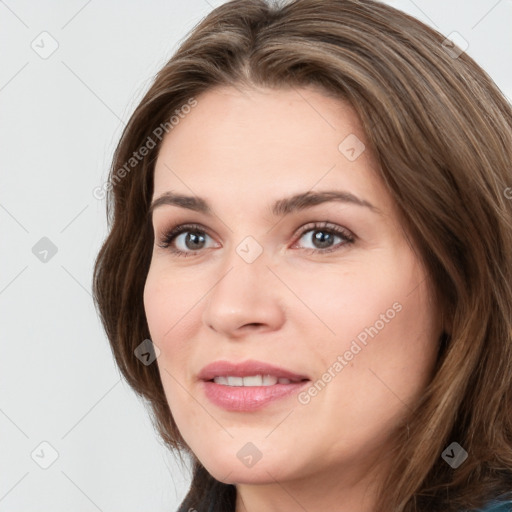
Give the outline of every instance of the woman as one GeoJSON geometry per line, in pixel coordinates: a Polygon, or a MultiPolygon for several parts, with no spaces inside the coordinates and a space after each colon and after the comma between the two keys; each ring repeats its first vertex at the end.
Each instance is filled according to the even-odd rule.
{"type": "Polygon", "coordinates": [[[212,11],[195,29],[161,71],[129,121],[116,150],[108,186],[111,229],[96,262],[93,293],[117,362],[130,385],[150,403],[158,431],[170,449],[191,457],[195,474],[180,511],[322,510],[380,512],[510,510],[512,497],[512,238],[511,211],[512,110],[486,72],[438,33],[400,11],[371,0],[297,0],[277,6],[258,0],[234,0],[212,11]]]}

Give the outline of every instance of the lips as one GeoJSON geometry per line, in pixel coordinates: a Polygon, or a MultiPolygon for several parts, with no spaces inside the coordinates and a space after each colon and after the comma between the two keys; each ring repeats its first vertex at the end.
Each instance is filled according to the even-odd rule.
{"type": "Polygon", "coordinates": [[[249,412],[255,412],[279,400],[283,400],[299,392],[305,387],[310,385],[310,377],[270,364],[253,360],[238,363],[226,361],[217,361],[206,366],[202,369],[198,376],[200,387],[205,396],[215,405],[227,411],[240,413],[249,412]],[[263,384],[262,377],[264,377],[266,385],[258,385],[263,384]]]}
{"type": "Polygon", "coordinates": [[[258,375],[270,375],[278,378],[288,379],[293,382],[300,382],[306,380],[310,380],[308,376],[297,373],[274,365],[259,361],[253,360],[249,360],[237,363],[221,360],[209,364],[202,369],[198,376],[199,380],[207,381],[211,381],[216,377],[224,377],[228,376],[237,377],[246,377],[258,375]]]}

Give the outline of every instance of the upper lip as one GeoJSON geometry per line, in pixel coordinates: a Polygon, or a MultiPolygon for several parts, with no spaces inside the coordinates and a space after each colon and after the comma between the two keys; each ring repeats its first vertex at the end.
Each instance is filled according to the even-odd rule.
{"type": "Polygon", "coordinates": [[[232,376],[241,377],[259,375],[271,375],[280,378],[285,378],[296,381],[306,380],[310,380],[307,376],[295,373],[289,370],[267,363],[255,360],[249,360],[237,363],[224,360],[220,360],[206,365],[200,372],[198,376],[200,380],[208,381],[220,376],[232,376]]]}

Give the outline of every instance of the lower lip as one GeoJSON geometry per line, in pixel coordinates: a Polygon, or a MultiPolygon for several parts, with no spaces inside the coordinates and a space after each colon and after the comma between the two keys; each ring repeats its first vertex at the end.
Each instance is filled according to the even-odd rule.
{"type": "Polygon", "coordinates": [[[298,392],[304,387],[309,385],[310,381],[302,381],[297,383],[287,384],[277,384],[270,386],[230,386],[218,384],[212,381],[202,381],[204,391],[209,400],[218,406],[230,411],[244,412],[257,410],[267,405],[272,402],[298,392]]]}

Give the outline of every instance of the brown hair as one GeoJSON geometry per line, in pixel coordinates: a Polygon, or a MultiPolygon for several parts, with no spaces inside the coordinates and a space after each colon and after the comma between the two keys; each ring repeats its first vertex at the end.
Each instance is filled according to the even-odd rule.
{"type": "Polygon", "coordinates": [[[149,334],[143,303],[143,290],[152,255],[153,233],[148,212],[153,189],[153,171],[161,140],[159,127],[173,128],[168,121],[175,111],[215,85],[258,86],[273,88],[313,86],[350,103],[357,111],[384,181],[394,199],[442,303],[447,327],[434,375],[421,400],[396,432],[395,465],[382,488],[379,512],[458,511],[480,506],[512,490],[512,200],[512,181],[512,108],[489,76],[465,53],[459,54],[443,42],[445,37],[404,13],[373,0],[297,0],[278,5],[259,0],[235,0],[217,8],[199,23],[158,75],[128,123],[116,149],[109,178],[107,212],[110,231],[95,263],[93,294],[116,360],[127,382],[150,404],[157,431],[170,449],[190,454],[195,468],[191,488],[181,507],[207,511],[206,495],[216,498],[216,510],[234,510],[236,487],[215,481],[190,451],[172,418],[156,365],[143,365],[134,355],[134,350],[149,334]],[[455,470],[441,458],[442,451],[455,440],[470,454],[465,462],[455,470]],[[132,154],[151,139],[156,147],[143,158],[131,163],[132,154]]]}

